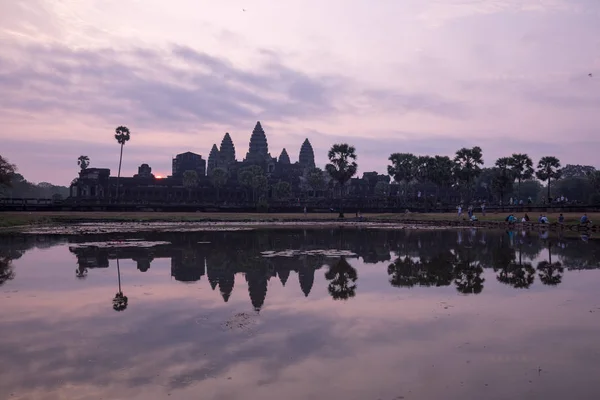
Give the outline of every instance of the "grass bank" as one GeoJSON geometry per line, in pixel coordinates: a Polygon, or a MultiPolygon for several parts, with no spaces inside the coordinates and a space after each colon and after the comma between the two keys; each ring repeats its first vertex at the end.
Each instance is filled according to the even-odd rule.
{"type": "MultiPolygon", "coordinates": [[[[130,212],[1,212],[0,217],[0,230],[7,231],[17,230],[24,227],[99,222],[240,222],[309,222],[340,221],[336,213],[309,213],[305,215],[301,213],[276,214],[262,213],[204,213],[200,212],[186,213],[130,212]]],[[[430,213],[426,214],[416,213],[406,214],[402,213],[396,214],[386,213],[384,214],[363,214],[363,220],[371,222],[431,222],[437,225],[452,224],[466,219],[466,217],[459,219],[455,213],[430,213]]],[[[485,216],[476,214],[481,222],[503,222],[508,213],[489,213],[485,216]]],[[[565,213],[565,224],[577,224],[581,215],[573,213],[565,213]]],[[[600,222],[600,213],[592,213],[588,215],[592,221],[600,222]]],[[[546,214],[551,222],[557,222],[558,213],[546,214]]],[[[350,221],[357,221],[354,213],[347,213],[345,220],[350,221]]],[[[534,223],[537,219],[538,214],[529,215],[534,223]]],[[[522,214],[515,215],[520,219],[522,214]]]]}

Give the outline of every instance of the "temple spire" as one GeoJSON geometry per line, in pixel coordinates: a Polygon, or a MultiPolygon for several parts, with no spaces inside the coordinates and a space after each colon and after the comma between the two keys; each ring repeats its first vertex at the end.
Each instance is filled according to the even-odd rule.
{"type": "Polygon", "coordinates": [[[210,151],[207,163],[207,175],[211,175],[213,170],[217,167],[217,165],[219,158],[219,151],[215,143],[213,145],[210,151]]]}
{"type": "Polygon", "coordinates": [[[300,150],[299,157],[299,164],[305,168],[315,168],[314,152],[312,146],[310,142],[307,137],[303,143],[300,150]]]}
{"type": "Polygon", "coordinates": [[[286,164],[286,165],[291,163],[290,160],[289,156],[285,148],[284,147],[279,157],[278,162],[281,164],[286,164]]]}
{"type": "Polygon", "coordinates": [[[220,160],[223,165],[221,166],[225,167],[235,161],[235,147],[229,133],[226,133],[223,138],[221,143],[219,152],[220,156],[220,160]]]}

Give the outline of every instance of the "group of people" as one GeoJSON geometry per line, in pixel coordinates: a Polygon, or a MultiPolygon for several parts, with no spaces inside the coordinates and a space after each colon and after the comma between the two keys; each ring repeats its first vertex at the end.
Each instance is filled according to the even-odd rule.
{"type": "MultiPolygon", "coordinates": [[[[587,215],[588,214],[584,214],[580,219],[580,225],[587,226],[593,224],[587,215]]],[[[538,219],[538,223],[543,224],[550,224],[548,217],[544,214],[540,214],[538,219]]],[[[511,223],[515,223],[519,221],[513,214],[509,214],[504,221],[511,223]]],[[[530,222],[530,218],[527,213],[522,217],[520,222],[524,223],[526,222],[530,222]]],[[[561,226],[565,221],[565,216],[561,213],[558,218],[558,222],[561,226]]]]}

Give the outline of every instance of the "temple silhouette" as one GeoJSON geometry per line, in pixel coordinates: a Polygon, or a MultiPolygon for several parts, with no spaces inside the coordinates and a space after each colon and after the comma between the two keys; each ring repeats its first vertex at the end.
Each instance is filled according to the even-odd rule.
{"type": "MultiPolygon", "coordinates": [[[[302,177],[306,177],[308,172],[315,168],[315,158],[313,148],[308,138],[301,145],[297,161],[293,162],[284,147],[278,157],[273,157],[269,151],[267,136],[259,120],[253,129],[249,143],[249,149],[243,160],[237,161],[235,145],[229,133],[225,133],[219,147],[214,143],[206,161],[201,155],[189,151],[177,155],[173,158],[171,175],[161,178],[154,175],[151,166],[146,163],[139,166],[138,173],[132,177],[119,177],[119,201],[126,203],[180,203],[184,202],[237,204],[249,201],[247,189],[239,182],[239,172],[252,167],[258,167],[268,180],[269,186],[278,182],[287,182],[290,186],[290,197],[299,196],[302,191],[302,177]],[[218,192],[212,176],[217,167],[227,172],[226,178],[218,192]],[[194,171],[198,179],[193,186],[186,186],[184,177],[185,171],[194,171]]],[[[111,175],[111,170],[107,168],[88,168],[80,171],[79,177],[74,180],[71,186],[71,199],[92,203],[101,203],[115,198],[117,194],[117,177],[111,175]]],[[[275,195],[269,189],[266,197],[271,198],[275,195]]]]}
{"type": "MultiPolygon", "coordinates": [[[[259,199],[276,209],[298,209],[301,201],[317,209],[329,210],[332,205],[337,207],[338,185],[327,173],[322,171],[318,180],[311,179],[311,174],[316,169],[314,148],[307,137],[301,145],[295,161],[284,147],[277,157],[270,153],[267,136],[259,120],[251,133],[247,152],[242,160],[237,159],[236,148],[230,133],[225,133],[219,145],[213,144],[206,160],[202,155],[189,151],[176,155],[172,160],[171,174],[165,177],[158,177],[152,171],[152,167],[146,163],[139,165],[137,174],[116,178],[108,168],[88,168],[81,170],[71,184],[68,202],[95,207],[100,210],[108,204],[117,203],[136,207],[155,206],[208,208],[216,206],[234,209],[253,207],[255,210],[259,199]],[[261,189],[260,196],[255,196],[256,189],[252,187],[252,179],[245,181],[242,177],[244,171],[264,176],[266,185],[261,189]],[[281,182],[290,186],[283,197],[275,187],[281,182]],[[194,182],[186,181],[185,176],[187,171],[193,171],[196,178],[194,182]],[[117,183],[119,188],[117,201],[117,183]]],[[[392,196],[399,196],[399,185],[390,185],[391,177],[375,172],[364,172],[362,177],[352,177],[346,189],[346,202],[349,207],[379,207],[382,190],[392,196]]]]}
{"type": "Polygon", "coordinates": [[[387,270],[388,284],[404,290],[416,287],[441,287],[454,286],[458,293],[475,296],[484,290],[490,276],[484,272],[489,270],[498,282],[519,290],[528,288],[537,283],[551,286],[560,284],[565,270],[600,268],[597,255],[600,242],[585,244],[576,239],[563,240],[559,239],[545,240],[530,232],[517,236],[508,232],[491,234],[485,231],[422,231],[418,232],[365,230],[287,230],[281,231],[197,232],[193,233],[147,233],[143,239],[162,243],[149,247],[120,246],[100,247],[93,245],[80,246],[77,242],[100,241],[100,237],[91,239],[80,237],[71,238],[69,250],[77,259],[77,277],[83,277],[94,269],[109,267],[109,260],[132,259],[141,273],[149,270],[156,259],[168,259],[170,263],[170,277],[181,284],[206,284],[221,295],[224,302],[228,302],[236,285],[236,275],[247,283],[248,297],[255,311],[262,309],[268,300],[267,290],[274,278],[287,290],[309,297],[313,291],[315,280],[327,280],[329,295],[336,300],[350,300],[360,293],[360,272],[351,265],[353,258],[365,264],[378,264],[387,270]],[[315,254],[313,251],[333,248],[349,251],[356,255],[349,257],[315,254]],[[268,250],[279,252],[297,249],[301,254],[297,256],[264,257],[261,252],[268,250]]]}

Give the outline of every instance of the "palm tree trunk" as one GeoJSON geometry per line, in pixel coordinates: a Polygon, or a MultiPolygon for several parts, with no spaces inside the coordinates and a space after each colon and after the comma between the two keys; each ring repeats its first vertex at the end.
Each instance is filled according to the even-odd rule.
{"type": "Polygon", "coordinates": [[[340,205],[339,218],[344,218],[343,207],[344,191],[344,187],[343,182],[340,186],[340,205]]]}
{"type": "Polygon", "coordinates": [[[119,192],[119,184],[122,161],[123,145],[122,143],[121,145],[120,154],[120,158],[119,163],[117,180],[116,195],[115,199],[118,204],[119,192]]]}
{"type": "Polygon", "coordinates": [[[550,196],[550,182],[551,180],[549,176],[547,186],[547,194],[548,204],[551,205],[550,196]]]}
{"type": "Polygon", "coordinates": [[[116,260],[117,262],[118,280],[119,293],[122,293],[121,286],[120,271],[119,260],[118,255],[116,260]]]}

